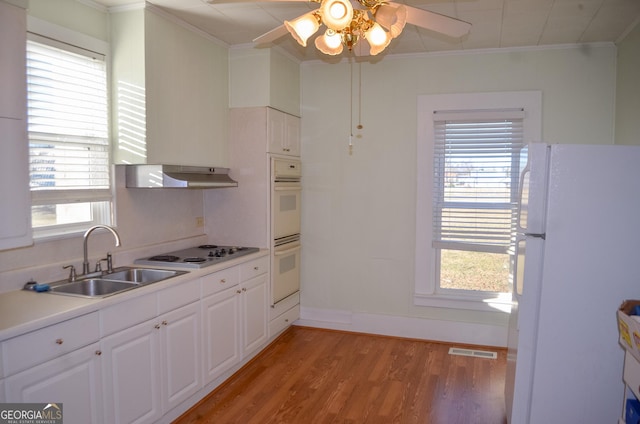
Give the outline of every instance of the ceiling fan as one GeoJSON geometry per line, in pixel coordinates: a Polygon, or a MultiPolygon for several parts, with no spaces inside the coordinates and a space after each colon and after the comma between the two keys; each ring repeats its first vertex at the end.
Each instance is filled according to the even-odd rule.
{"type": "Polygon", "coordinates": [[[335,55],[342,53],[344,46],[355,54],[361,56],[378,54],[388,46],[392,39],[400,35],[406,23],[437,32],[452,37],[459,38],[468,33],[471,27],[470,23],[444,15],[391,1],[375,0],[287,0],[291,1],[311,1],[320,4],[319,8],[289,21],[253,40],[256,45],[268,44],[290,33],[299,44],[306,47],[308,39],[319,30],[322,24],[326,27],[325,33],[315,38],[315,47],[324,54],[335,55]],[[366,44],[370,46],[366,52],[366,44]]]}

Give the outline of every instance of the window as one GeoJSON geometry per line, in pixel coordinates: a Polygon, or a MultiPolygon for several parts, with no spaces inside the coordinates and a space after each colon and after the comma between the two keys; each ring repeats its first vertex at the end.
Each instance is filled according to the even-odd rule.
{"type": "Polygon", "coordinates": [[[503,111],[478,111],[434,112],[435,143],[434,148],[433,226],[433,245],[436,257],[436,284],[440,291],[453,290],[483,291],[496,293],[510,292],[509,273],[513,250],[512,244],[517,208],[520,150],[523,146],[522,131],[523,112],[519,110],[503,111]]]}
{"type": "Polygon", "coordinates": [[[418,305],[487,310],[510,300],[514,232],[518,197],[518,182],[521,164],[520,149],[529,141],[540,141],[540,92],[516,92],[512,93],[482,93],[451,95],[420,96],[418,108],[419,116],[416,242],[416,278],[414,302],[418,305]]]}
{"type": "Polygon", "coordinates": [[[86,230],[90,226],[98,223],[111,224],[111,181],[109,160],[108,105],[105,56],[31,34],[27,46],[28,132],[30,155],[30,185],[32,196],[32,223],[35,237],[61,234],[86,230]]]}

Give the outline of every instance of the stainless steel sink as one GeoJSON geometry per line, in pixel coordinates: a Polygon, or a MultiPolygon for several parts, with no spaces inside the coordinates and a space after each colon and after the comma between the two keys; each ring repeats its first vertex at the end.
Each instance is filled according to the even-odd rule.
{"type": "Polygon", "coordinates": [[[121,267],[110,273],[95,273],[87,275],[73,282],[66,281],[61,281],[50,284],[50,289],[49,293],[63,295],[76,296],[90,298],[102,298],[181,275],[186,274],[188,271],[179,271],[159,269],[143,268],[121,267]]]}
{"type": "Polygon", "coordinates": [[[184,272],[179,271],[158,269],[138,268],[127,268],[125,269],[121,269],[111,273],[106,274],[102,276],[103,279],[133,282],[143,284],[156,282],[179,275],[184,274],[184,272]]]}
{"type": "Polygon", "coordinates": [[[62,294],[75,296],[95,298],[108,296],[138,287],[140,285],[136,283],[121,281],[116,281],[101,279],[92,279],[94,278],[65,283],[52,285],[50,291],[55,294],[62,294]]]}

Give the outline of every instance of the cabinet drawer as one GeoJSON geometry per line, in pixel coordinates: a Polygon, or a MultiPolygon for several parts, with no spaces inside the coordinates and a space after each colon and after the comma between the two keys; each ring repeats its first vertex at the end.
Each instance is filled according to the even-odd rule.
{"type": "Polygon", "coordinates": [[[269,322],[269,338],[273,337],[287,328],[295,321],[299,318],[300,314],[300,308],[298,304],[292,308],[276,318],[269,322]]]}
{"type": "Polygon", "coordinates": [[[640,364],[629,352],[625,350],[625,356],[623,377],[624,381],[629,387],[633,392],[636,398],[640,398],[640,364]]]}
{"type": "Polygon", "coordinates": [[[200,298],[200,280],[196,278],[196,280],[180,284],[170,288],[163,290],[158,293],[158,314],[164,313],[193,302],[200,298]]]}
{"type": "Polygon", "coordinates": [[[267,272],[269,264],[269,256],[264,256],[240,265],[240,281],[246,281],[267,272]]]}
{"type": "Polygon", "coordinates": [[[273,320],[300,303],[300,296],[299,292],[287,297],[269,308],[269,321],[273,320]]]}
{"type": "Polygon", "coordinates": [[[7,376],[28,368],[77,349],[98,340],[100,335],[99,316],[98,311],[82,316],[10,339],[2,343],[2,347],[5,367],[4,371],[7,376]]]}
{"type": "Polygon", "coordinates": [[[156,316],[157,308],[157,295],[154,293],[118,303],[100,311],[102,327],[102,337],[135,325],[153,318],[156,316]]]}
{"type": "Polygon", "coordinates": [[[204,297],[221,291],[239,284],[239,267],[233,267],[201,277],[202,289],[202,296],[204,297]]]}

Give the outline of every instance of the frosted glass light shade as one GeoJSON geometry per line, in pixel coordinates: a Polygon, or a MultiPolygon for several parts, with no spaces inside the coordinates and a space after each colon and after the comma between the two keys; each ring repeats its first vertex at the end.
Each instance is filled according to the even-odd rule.
{"type": "Polygon", "coordinates": [[[392,38],[390,34],[386,31],[377,23],[376,23],[365,33],[365,37],[370,45],[370,55],[376,55],[385,49],[389,44],[392,38]]]}
{"type": "Polygon", "coordinates": [[[319,9],[322,17],[322,22],[329,28],[338,31],[348,26],[353,18],[353,8],[349,0],[323,0],[323,1],[319,9]]]}
{"type": "Polygon", "coordinates": [[[315,43],[316,48],[325,54],[331,55],[335,55],[339,54],[343,51],[342,38],[339,34],[329,28],[325,33],[325,34],[316,38],[315,43]]]}
{"type": "Polygon", "coordinates": [[[394,6],[387,4],[382,4],[377,10],[375,14],[376,22],[389,31],[392,38],[396,38],[402,31],[406,23],[407,11],[404,5],[394,6]]]}
{"type": "Polygon", "coordinates": [[[285,21],[284,24],[287,29],[298,43],[305,47],[308,39],[312,35],[319,29],[319,25],[318,20],[312,12],[301,16],[291,21],[285,21]]]}

